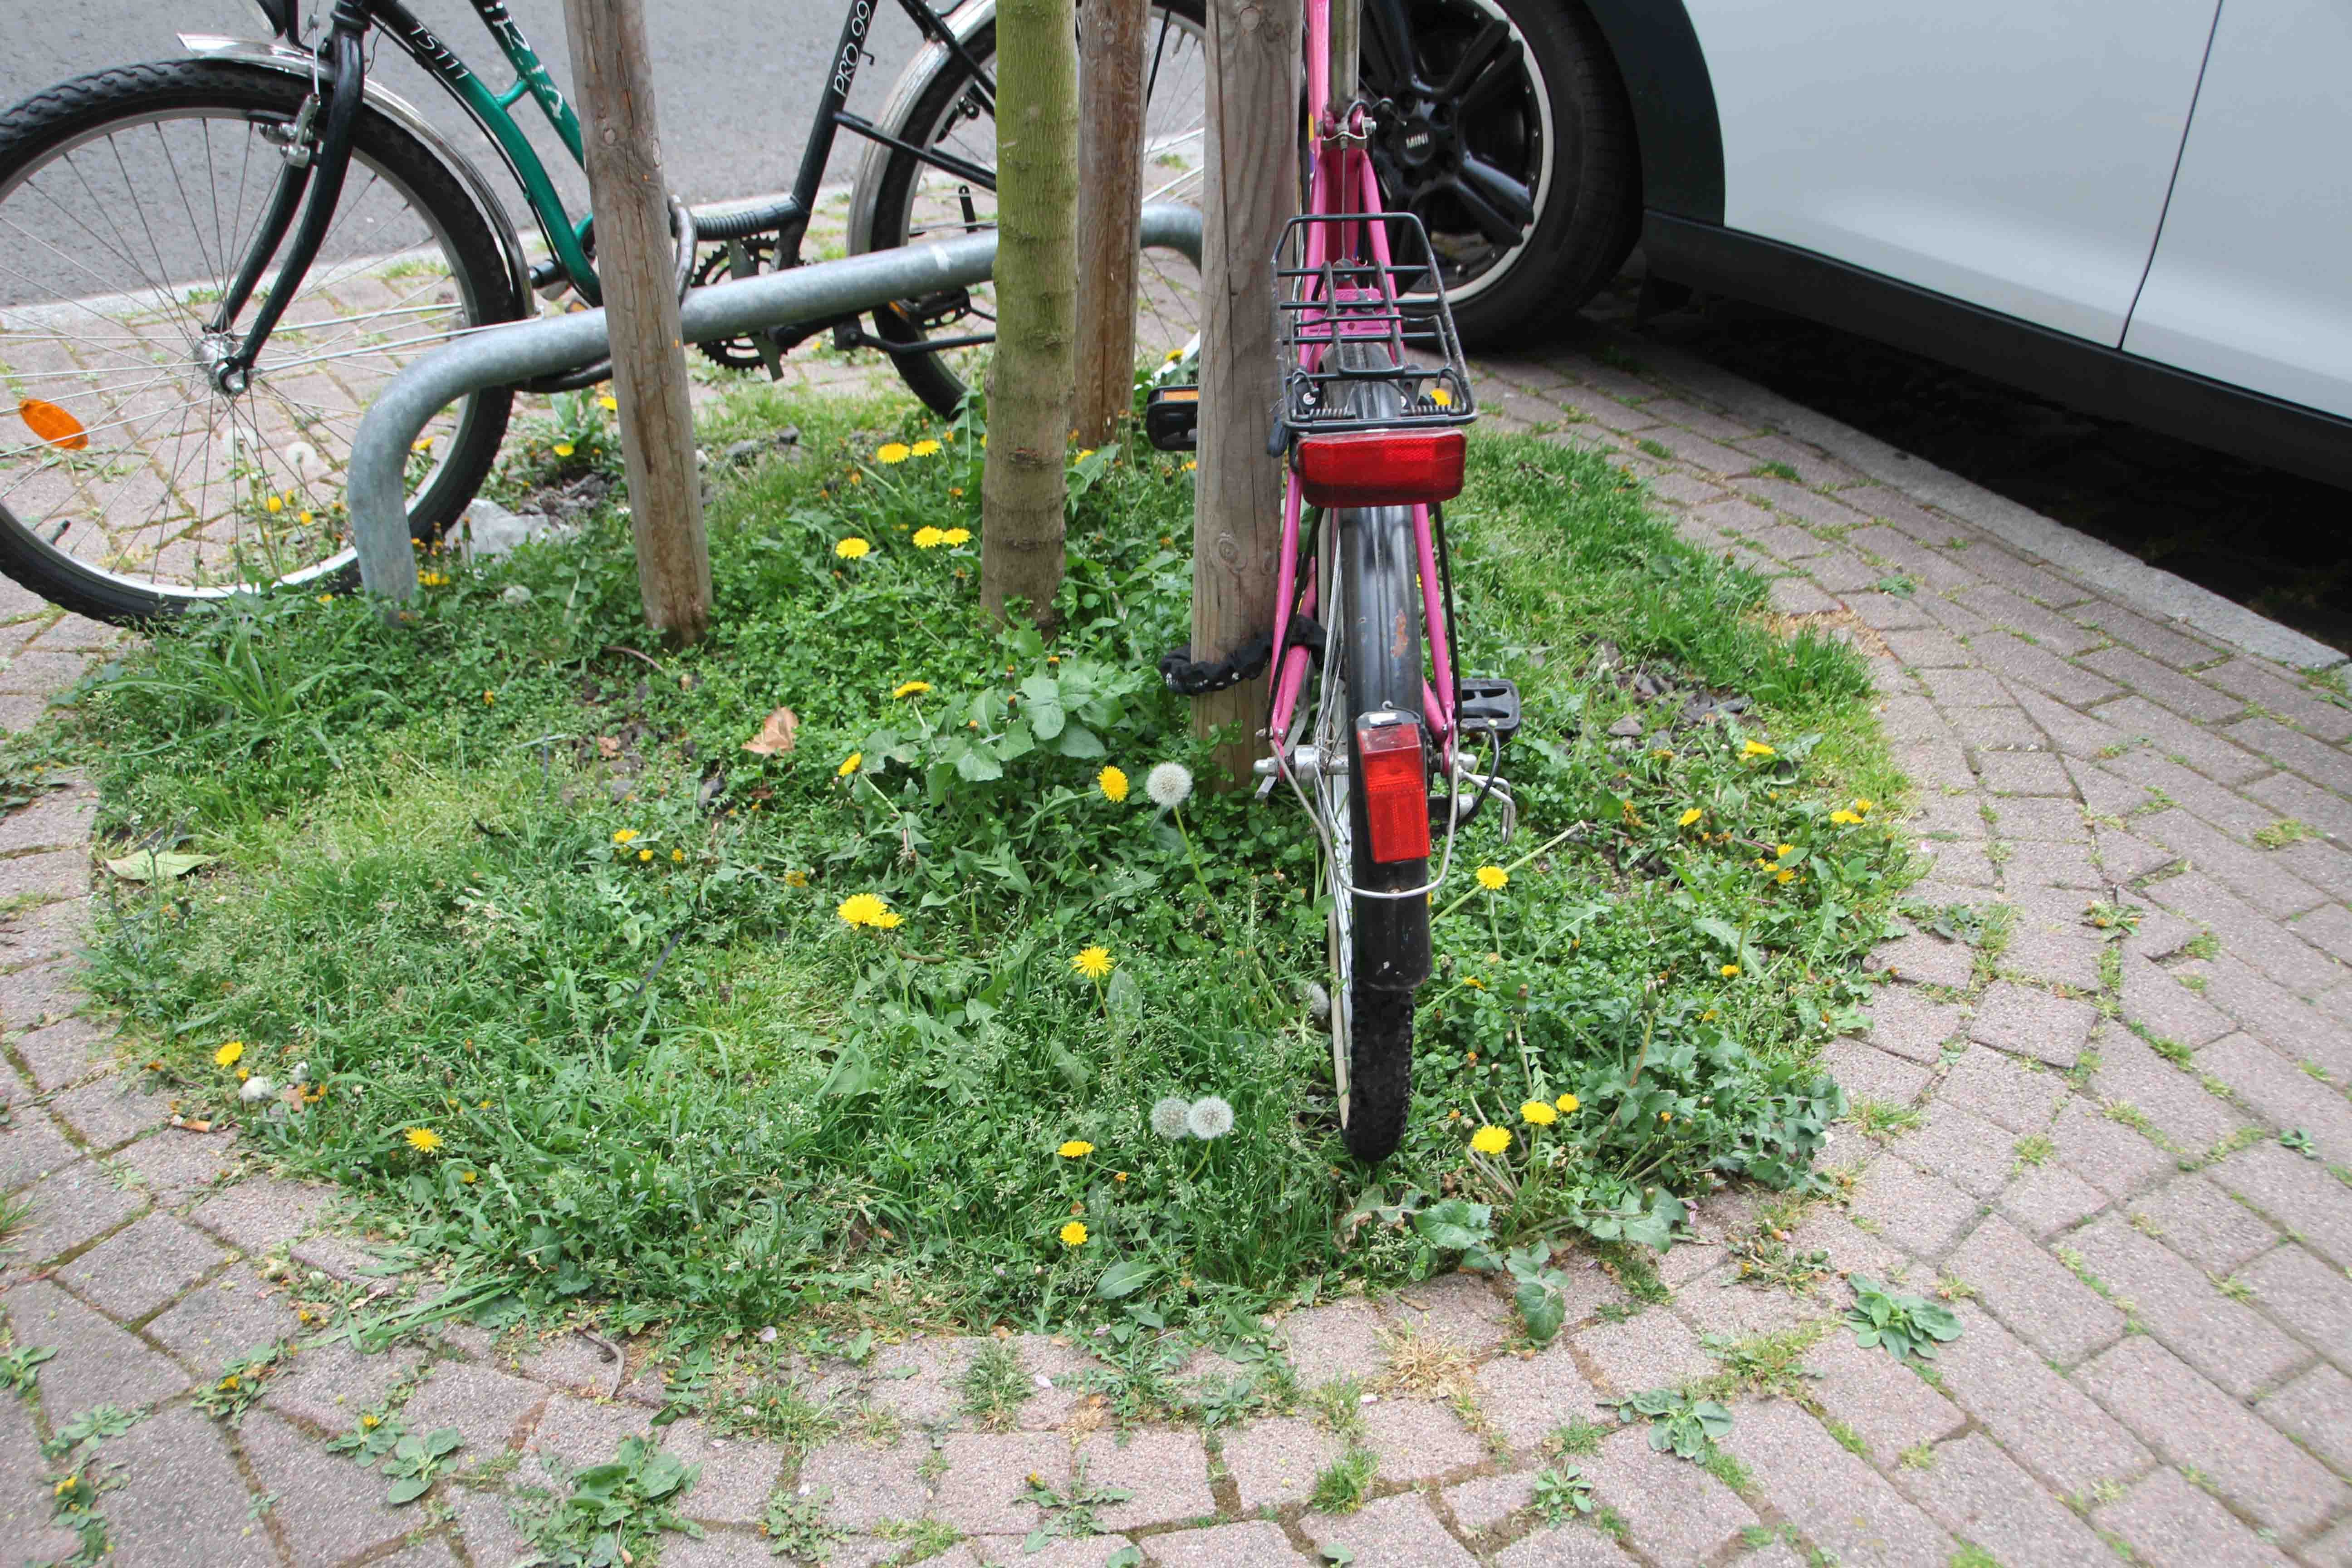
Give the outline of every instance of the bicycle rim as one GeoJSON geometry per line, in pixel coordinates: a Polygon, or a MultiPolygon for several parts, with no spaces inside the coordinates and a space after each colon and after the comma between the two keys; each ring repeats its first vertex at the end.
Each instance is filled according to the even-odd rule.
{"type": "MultiPolygon", "coordinates": [[[[1345,1129],[1349,1120],[1350,1058],[1354,1019],[1353,899],[1349,891],[1353,866],[1352,826],[1347,771],[1350,757],[1345,673],[1336,638],[1327,646],[1317,699],[1314,738],[1318,754],[1315,806],[1321,819],[1325,856],[1322,885],[1330,901],[1328,931],[1331,976],[1331,1020],[1335,1088],[1339,1124],[1345,1129]]],[[[1328,514],[1320,524],[1318,583],[1325,585],[1317,609],[1324,626],[1339,627],[1344,615],[1335,536],[1337,514],[1328,514]]]]}
{"type": "MultiPolygon", "coordinates": [[[[326,239],[244,391],[234,397],[213,386],[207,363],[236,336],[208,333],[209,316],[266,211],[283,157],[278,142],[289,118],[255,91],[248,101],[184,104],[113,118],[35,153],[0,183],[0,369],[12,408],[0,411],[0,518],[65,574],[77,574],[121,601],[194,602],[268,584],[307,585],[341,574],[352,561],[343,498],[351,440],[373,392],[412,359],[483,319],[483,305],[443,222],[383,160],[359,149],[326,239]]],[[[477,415],[472,396],[431,421],[412,458],[411,492],[431,493],[477,415]]]]}

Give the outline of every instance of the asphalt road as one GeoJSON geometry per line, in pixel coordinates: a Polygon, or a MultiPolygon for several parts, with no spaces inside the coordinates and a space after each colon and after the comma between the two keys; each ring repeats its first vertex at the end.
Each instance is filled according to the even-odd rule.
{"type": "MultiPolygon", "coordinates": [[[[656,57],[657,108],[672,188],[691,201],[719,200],[782,190],[793,181],[847,0],[645,0],[656,57]]],[[[0,0],[0,30],[13,41],[0,55],[0,102],[10,103],[65,78],[110,66],[182,56],[176,35],[184,31],[264,37],[268,27],[250,0],[0,0]]],[[[397,49],[383,46],[372,74],[415,105],[489,171],[499,169],[495,155],[451,99],[397,49]]],[[[412,8],[489,82],[499,86],[511,79],[499,52],[465,0],[412,0],[412,8]]],[[[874,110],[915,48],[916,29],[895,6],[883,5],[870,42],[875,59],[862,68],[852,107],[874,110]]],[[[570,76],[562,0],[509,0],[509,9],[568,93],[570,76]]],[[[585,202],[585,184],[527,101],[517,109],[575,210],[585,202]]],[[[847,180],[863,143],[847,137],[835,150],[828,178],[847,180]]],[[[323,16],[328,0],[304,0],[305,16],[323,16]]]]}

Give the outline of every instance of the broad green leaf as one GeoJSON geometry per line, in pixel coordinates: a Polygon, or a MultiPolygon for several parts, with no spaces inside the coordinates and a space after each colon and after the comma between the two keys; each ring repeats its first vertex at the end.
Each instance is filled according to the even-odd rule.
{"type": "Polygon", "coordinates": [[[460,1430],[453,1426],[437,1429],[428,1434],[424,1440],[428,1454],[436,1458],[454,1451],[462,1446],[463,1438],[460,1430]]]}
{"type": "Polygon", "coordinates": [[[1524,1280],[1515,1289],[1514,1299],[1529,1338],[1538,1345],[1549,1344],[1564,1324],[1566,1306],[1565,1295],[1559,1289],[1538,1280],[1524,1280]]]}
{"type": "Polygon", "coordinates": [[[1096,1294],[1103,1300],[1118,1300],[1133,1293],[1148,1283],[1156,1273],[1156,1266],[1146,1260],[1129,1258],[1118,1261],[1107,1268],[1096,1286],[1096,1294]]]}
{"type": "Polygon", "coordinates": [[[1069,723],[1061,731],[1053,749],[1060,755],[1075,759],[1097,759],[1108,754],[1104,743],[1095,732],[1082,725],[1069,723]]]}
{"type": "Polygon", "coordinates": [[[107,860],[105,864],[110,870],[124,879],[139,882],[170,881],[215,861],[217,857],[185,851],[164,851],[142,850],[129,856],[107,860]]]}
{"type": "Polygon", "coordinates": [[[1414,1228],[1433,1246],[1445,1250],[1463,1250],[1486,1243],[1489,1238],[1492,1207],[1456,1198],[1444,1200],[1414,1215],[1414,1228]]]}
{"type": "Polygon", "coordinates": [[[955,760],[955,772],[968,782],[985,782],[1000,779],[1003,776],[1003,767],[995,758],[981,748],[966,745],[955,760]]]}
{"type": "Polygon", "coordinates": [[[432,1477],[425,1475],[402,1477],[392,1482],[387,1491],[387,1502],[393,1506],[401,1506],[414,1501],[424,1495],[431,1488],[432,1477]]]}

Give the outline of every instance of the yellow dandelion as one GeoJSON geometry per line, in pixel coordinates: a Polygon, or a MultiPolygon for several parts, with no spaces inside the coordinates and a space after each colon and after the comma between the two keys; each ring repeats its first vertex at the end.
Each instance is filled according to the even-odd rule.
{"type": "Polygon", "coordinates": [[[1502,889],[1509,880],[1508,871],[1499,866],[1485,865],[1477,868],[1475,876],[1480,886],[1490,891],[1502,889]]]}
{"type": "Polygon", "coordinates": [[[1722,965],[1719,972],[1722,977],[1727,979],[1735,978],[1740,973],[1740,967],[1736,963],[1727,963],[1722,965]]]}
{"type": "Polygon", "coordinates": [[[654,856],[654,851],[650,847],[639,849],[637,857],[640,862],[650,861],[654,856]]]}
{"type": "Polygon", "coordinates": [[[945,543],[951,547],[960,546],[969,542],[971,536],[970,530],[962,527],[956,527],[945,531],[944,539],[945,543]]]}
{"type": "Polygon", "coordinates": [[[1075,972],[1089,980],[1100,980],[1108,974],[1114,967],[1114,961],[1108,949],[1100,945],[1092,945],[1071,956],[1068,963],[1075,972]]]}
{"type": "Polygon", "coordinates": [[[1791,843],[1782,842],[1775,845],[1775,853],[1777,857],[1784,858],[1797,852],[1797,847],[1791,843]]]}
{"type": "Polygon", "coordinates": [[[1770,757],[1776,755],[1774,748],[1767,744],[1750,740],[1743,744],[1741,755],[1748,757],[1770,757]]]}
{"type": "Polygon", "coordinates": [[[1704,814],[1701,808],[1693,807],[1686,810],[1678,819],[1678,826],[1687,828],[1699,821],[1704,814]]]}
{"type": "Polygon", "coordinates": [[[803,888],[809,884],[806,873],[796,869],[785,871],[783,879],[788,887],[803,888]]]}
{"type": "Polygon", "coordinates": [[[1865,814],[1874,809],[1875,805],[1874,801],[1866,797],[1859,797],[1852,802],[1852,809],[1858,814],[1865,814]]]}
{"type": "Polygon", "coordinates": [[[1451,407],[1454,400],[1449,390],[1442,386],[1432,388],[1429,395],[1430,400],[1439,407],[1451,407]]]}
{"type": "Polygon", "coordinates": [[[1129,793],[1129,785],[1128,777],[1122,770],[1113,764],[1103,768],[1097,775],[1097,785],[1105,798],[1114,804],[1123,802],[1129,793]]]}
{"type": "Polygon", "coordinates": [[[1058,1155],[1065,1159],[1074,1160],[1085,1157],[1095,1152],[1095,1144],[1082,1140],[1071,1140],[1061,1144],[1057,1151],[1058,1155]]]}
{"type": "Polygon", "coordinates": [[[946,541],[945,531],[934,526],[928,524],[915,531],[911,537],[911,542],[917,548],[928,551],[938,547],[946,541]]]}
{"type": "Polygon", "coordinates": [[[310,524],[314,520],[314,513],[307,509],[299,511],[299,521],[304,524],[310,524]]]}
{"type": "Polygon", "coordinates": [[[891,914],[884,899],[871,893],[857,893],[845,899],[837,907],[837,917],[846,924],[887,930],[898,923],[897,917],[891,914]]]}
{"type": "Polygon", "coordinates": [[[496,701],[496,693],[489,689],[484,689],[481,695],[482,701],[487,705],[494,705],[496,701]]]}
{"type": "Polygon", "coordinates": [[[1840,809],[1830,814],[1829,820],[1833,824],[1841,826],[1852,826],[1861,824],[1865,818],[1851,810],[1840,809]]]}
{"type": "Polygon", "coordinates": [[[1791,868],[1784,868],[1776,871],[1774,879],[1777,884],[1785,885],[1796,879],[1797,873],[1791,868]]]}
{"type": "Polygon", "coordinates": [[[836,776],[840,778],[848,778],[858,771],[862,763],[862,752],[852,752],[836,769],[836,776]]]}
{"type": "Polygon", "coordinates": [[[246,1048],[242,1040],[231,1040],[219,1047],[214,1054],[215,1063],[224,1068],[232,1067],[240,1059],[246,1048]]]}
{"type": "Polygon", "coordinates": [[[551,448],[555,456],[562,458],[568,458],[574,455],[575,448],[572,444],[566,442],[558,442],[551,448]]]}
{"type": "Polygon", "coordinates": [[[1522,1119],[1531,1124],[1541,1126],[1552,1125],[1558,1119],[1558,1111],[1553,1104],[1538,1100],[1532,1100],[1522,1104],[1519,1110],[1522,1119]]]}
{"type": "Polygon", "coordinates": [[[934,439],[927,438],[914,443],[909,449],[909,455],[915,458],[926,458],[939,454],[942,450],[940,441],[934,439]]]}
{"type": "Polygon", "coordinates": [[[1561,1093],[1553,1103],[1561,1113],[1573,1114],[1580,1108],[1580,1101],[1573,1093],[1561,1093]]]}
{"type": "Polygon", "coordinates": [[[904,682],[894,688],[891,694],[894,699],[903,699],[929,692],[931,689],[930,684],[926,681],[917,679],[904,682]]]}
{"type": "Polygon", "coordinates": [[[470,1185],[475,1184],[478,1179],[478,1173],[469,1170],[460,1173],[458,1179],[462,1184],[470,1185]]]}
{"type": "Polygon", "coordinates": [[[597,400],[599,406],[606,412],[617,412],[618,405],[616,398],[609,394],[599,395],[597,400]]]}
{"type": "Polygon", "coordinates": [[[852,535],[842,539],[834,546],[834,552],[838,558],[854,561],[864,558],[869,553],[871,547],[869,542],[861,537],[852,535]]]}
{"type": "Polygon", "coordinates": [[[264,504],[267,510],[273,515],[281,512],[284,506],[284,502],[281,497],[274,494],[267,498],[264,504]]]}
{"type": "Polygon", "coordinates": [[[421,453],[429,452],[434,445],[435,437],[428,435],[418,438],[412,443],[412,451],[421,453]]]}
{"type": "Polygon", "coordinates": [[[1660,1111],[1658,1120],[1663,1123],[1670,1123],[1673,1119],[1670,1111],[1660,1111]]]}
{"type": "Polygon", "coordinates": [[[673,863],[683,863],[686,858],[682,849],[674,847],[670,857],[673,863]]]}
{"type": "Polygon", "coordinates": [[[1471,1147],[1478,1152],[1491,1156],[1501,1154],[1509,1145],[1513,1135],[1506,1129],[1490,1125],[1483,1126],[1475,1132],[1471,1140],[1471,1147]]]}
{"type": "Polygon", "coordinates": [[[877,449],[875,457],[878,462],[893,466],[904,462],[911,454],[911,448],[903,443],[890,442],[883,445],[877,449]]]}
{"type": "Polygon", "coordinates": [[[445,1142],[438,1133],[429,1129],[421,1127],[411,1127],[403,1133],[404,1141],[413,1149],[421,1153],[431,1153],[440,1149],[445,1142]]]}
{"type": "Polygon", "coordinates": [[[1081,1221],[1072,1220],[1061,1226],[1057,1236],[1064,1245],[1074,1248],[1085,1245],[1088,1239],[1088,1230],[1081,1221]]]}
{"type": "Polygon", "coordinates": [[[637,830],[631,828],[624,828],[615,831],[612,836],[612,842],[617,846],[625,846],[632,843],[640,836],[637,830]]]}

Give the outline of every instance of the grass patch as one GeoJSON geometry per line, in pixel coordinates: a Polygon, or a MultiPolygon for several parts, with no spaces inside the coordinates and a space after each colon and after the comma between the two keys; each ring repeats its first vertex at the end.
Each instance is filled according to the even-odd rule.
{"type": "Polygon", "coordinates": [[[1360,1509],[1367,1499],[1377,1468],[1377,1457],[1369,1449],[1351,1446],[1341,1458],[1318,1474],[1309,1500],[1310,1508],[1327,1514],[1349,1514],[1360,1509]]]}

